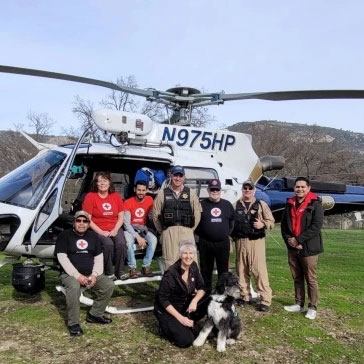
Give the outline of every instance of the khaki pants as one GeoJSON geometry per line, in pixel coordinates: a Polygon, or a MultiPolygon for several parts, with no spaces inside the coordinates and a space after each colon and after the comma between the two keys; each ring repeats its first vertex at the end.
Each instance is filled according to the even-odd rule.
{"type": "MultiPolygon", "coordinates": [[[[65,290],[67,309],[67,316],[68,326],[80,323],[80,303],[79,301],[81,293],[81,287],[79,282],[72,276],[67,275],[65,272],[60,275],[60,280],[65,290]]],[[[115,285],[111,279],[102,274],[96,278],[96,283],[94,287],[90,288],[91,291],[95,293],[96,297],[90,311],[89,309],[90,314],[99,317],[103,315],[113,293],[115,285]]]]}
{"type": "Polygon", "coordinates": [[[305,300],[305,279],[307,284],[308,298],[309,302],[308,307],[317,310],[318,292],[317,269],[318,255],[305,257],[302,257],[295,252],[289,251],[288,256],[288,262],[294,283],[295,295],[295,302],[301,306],[304,306],[305,300]]]}
{"type": "Polygon", "coordinates": [[[191,240],[195,242],[193,230],[189,228],[182,226],[171,226],[162,232],[161,238],[162,242],[162,254],[164,265],[164,269],[167,269],[173,264],[180,258],[179,251],[180,242],[184,240],[191,240]]]}
{"type": "Polygon", "coordinates": [[[250,286],[251,272],[255,280],[257,290],[260,294],[261,298],[261,303],[265,305],[270,306],[272,298],[272,291],[270,287],[269,282],[266,262],[265,245],[265,238],[255,240],[243,239],[236,240],[236,268],[239,278],[239,282],[242,288],[242,299],[248,302],[251,298],[250,286]]]}

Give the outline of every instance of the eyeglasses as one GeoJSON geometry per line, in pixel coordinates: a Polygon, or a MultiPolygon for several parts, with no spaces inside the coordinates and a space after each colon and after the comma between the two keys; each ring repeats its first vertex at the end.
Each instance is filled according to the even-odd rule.
{"type": "Polygon", "coordinates": [[[250,186],[244,186],[243,189],[246,190],[252,190],[254,189],[250,186]]]}
{"type": "Polygon", "coordinates": [[[181,173],[177,173],[172,175],[174,176],[172,177],[177,177],[182,178],[185,176],[181,173]]]}
{"type": "Polygon", "coordinates": [[[89,221],[85,219],[79,219],[79,218],[75,220],[77,223],[88,223],[89,221]]]}
{"type": "Polygon", "coordinates": [[[216,188],[210,188],[210,190],[209,188],[210,192],[220,192],[220,189],[216,188]]]}

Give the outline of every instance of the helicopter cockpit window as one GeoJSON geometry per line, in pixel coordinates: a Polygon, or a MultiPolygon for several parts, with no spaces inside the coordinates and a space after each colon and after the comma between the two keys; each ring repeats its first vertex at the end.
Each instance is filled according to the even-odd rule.
{"type": "Polygon", "coordinates": [[[42,225],[47,219],[52,212],[54,206],[56,202],[57,196],[57,190],[54,190],[49,198],[40,211],[40,212],[36,221],[34,229],[36,231],[40,230],[39,229],[42,225]]]}
{"type": "Polygon", "coordinates": [[[13,172],[12,172],[5,176],[0,181],[0,201],[9,204],[28,208],[35,209],[49,186],[53,182],[53,178],[67,156],[66,154],[52,150],[51,150],[39,155],[13,172]]]}
{"type": "Polygon", "coordinates": [[[184,167],[185,173],[185,184],[190,188],[195,191],[200,198],[207,197],[206,189],[210,180],[218,178],[218,175],[215,169],[209,168],[202,168],[184,167]]]}

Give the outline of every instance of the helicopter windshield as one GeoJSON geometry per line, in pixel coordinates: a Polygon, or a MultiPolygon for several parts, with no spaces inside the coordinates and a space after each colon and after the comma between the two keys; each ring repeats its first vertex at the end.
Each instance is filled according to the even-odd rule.
{"type": "Polygon", "coordinates": [[[37,156],[28,162],[7,175],[0,179],[0,202],[23,207],[31,209],[35,209],[49,186],[53,182],[53,178],[57,172],[58,168],[61,166],[67,155],[57,151],[51,150],[37,156]]]}

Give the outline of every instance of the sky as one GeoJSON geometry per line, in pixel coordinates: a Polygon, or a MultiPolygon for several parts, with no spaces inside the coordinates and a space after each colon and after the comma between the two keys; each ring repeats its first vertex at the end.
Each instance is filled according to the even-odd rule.
{"type": "MultiPolygon", "coordinates": [[[[165,90],[180,84],[210,92],[242,93],[247,92],[321,89],[364,89],[363,0],[313,0],[302,1],[288,0],[274,1],[268,0],[186,0],[182,1],[160,0],[72,0],[57,1],[41,0],[24,0],[10,1],[0,0],[0,64],[58,72],[115,82],[118,77],[135,76],[139,87],[165,90]]],[[[97,109],[100,100],[111,92],[105,88],[64,81],[0,73],[0,130],[8,130],[19,124],[27,125],[27,112],[46,113],[55,121],[54,132],[77,125],[78,121],[72,111],[75,96],[92,101],[97,109]]],[[[250,100],[227,102],[223,105],[210,107],[208,111],[216,117],[216,127],[227,126],[243,121],[275,120],[330,127],[364,133],[364,100],[337,100],[273,101],[250,100]]]]}

